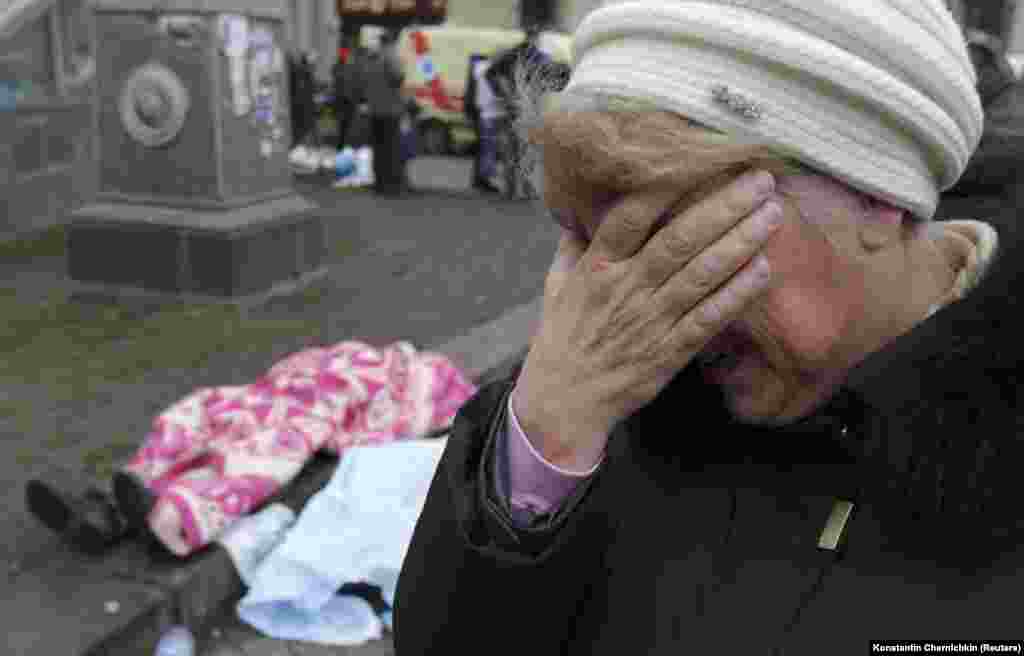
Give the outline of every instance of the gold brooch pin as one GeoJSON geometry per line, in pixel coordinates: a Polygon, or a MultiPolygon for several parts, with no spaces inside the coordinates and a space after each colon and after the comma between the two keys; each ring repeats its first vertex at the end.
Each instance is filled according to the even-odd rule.
{"type": "Polygon", "coordinates": [[[834,504],[830,515],[820,535],[817,548],[835,551],[838,547],[851,514],[854,507],[853,503],[845,500],[837,499],[834,504]]]}
{"type": "Polygon", "coordinates": [[[714,101],[725,106],[734,112],[749,120],[759,120],[763,117],[764,111],[764,107],[760,104],[738,93],[734,92],[726,85],[717,85],[712,90],[712,96],[714,101]]]}

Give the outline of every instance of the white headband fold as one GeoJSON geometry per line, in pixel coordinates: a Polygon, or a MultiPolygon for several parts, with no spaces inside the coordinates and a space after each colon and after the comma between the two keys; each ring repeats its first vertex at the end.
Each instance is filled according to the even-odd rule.
{"type": "Polygon", "coordinates": [[[725,0],[700,2],[683,0],[613,0],[584,18],[574,37],[574,72],[566,91],[624,96],[644,100],[722,131],[762,141],[854,187],[927,219],[933,217],[940,192],[954,185],[980,141],[983,124],[981,104],[974,87],[976,78],[959,29],[940,0],[725,0]]]}

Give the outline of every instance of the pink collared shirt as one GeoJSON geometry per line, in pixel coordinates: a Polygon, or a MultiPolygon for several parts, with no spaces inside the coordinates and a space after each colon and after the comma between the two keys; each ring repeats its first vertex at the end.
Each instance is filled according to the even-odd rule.
{"type": "Polygon", "coordinates": [[[504,434],[499,436],[499,447],[495,452],[497,457],[506,457],[509,502],[517,524],[522,524],[529,515],[552,512],[562,503],[581,481],[592,475],[599,467],[604,458],[587,471],[575,472],[561,468],[547,461],[536,449],[524,432],[515,413],[510,395],[508,401],[507,419],[504,434]]]}

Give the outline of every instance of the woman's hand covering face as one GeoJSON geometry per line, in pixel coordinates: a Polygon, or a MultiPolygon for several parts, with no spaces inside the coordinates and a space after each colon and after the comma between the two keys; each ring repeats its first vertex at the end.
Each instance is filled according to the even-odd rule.
{"type": "Polygon", "coordinates": [[[713,338],[741,316],[770,285],[770,265],[759,254],[781,223],[782,211],[773,196],[774,180],[768,173],[748,173],[673,215],[671,211],[681,200],[676,191],[640,191],[614,200],[589,244],[573,231],[564,231],[556,260],[547,279],[541,323],[514,393],[513,402],[523,427],[550,461],[568,468],[587,468],[598,460],[613,425],[651,401],[713,338]]]}

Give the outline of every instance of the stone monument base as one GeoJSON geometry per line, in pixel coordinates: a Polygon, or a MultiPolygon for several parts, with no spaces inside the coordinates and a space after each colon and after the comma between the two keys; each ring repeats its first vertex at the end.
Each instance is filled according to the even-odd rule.
{"type": "Polygon", "coordinates": [[[151,205],[95,204],[73,212],[67,227],[67,273],[78,292],[202,302],[252,303],[273,295],[294,292],[326,274],[328,252],[327,226],[316,205],[296,194],[231,210],[192,210],[151,205]]]}

